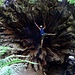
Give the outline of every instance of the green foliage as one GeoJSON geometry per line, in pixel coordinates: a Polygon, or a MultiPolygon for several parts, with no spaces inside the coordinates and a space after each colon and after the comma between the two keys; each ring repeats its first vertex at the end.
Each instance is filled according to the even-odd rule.
{"type": "Polygon", "coordinates": [[[37,64],[37,63],[26,60],[18,59],[20,58],[16,58],[10,59],[12,58],[8,59],[4,58],[6,59],[0,59],[0,68],[5,67],[3,66],[8,66],[14,64],[23,62],[22,63],[24,62],[32,64],[37,64]]]}
{"type": "Polygon", "coordinates": [[[9,48],[10,50],[10,47],[0,46],[0,56],[1,56],[5,53],[6,53],[9,48]]]}
{"type": "Polygon", "coordinates": [[[21,64],[23,63],[19,64],[16,64],[8,66],[4,66],[0,71],[0,75],[15,75],[20,71],[22,71],[20,70],[25,68],[25,64],[21,64]]]}
{"type": "Polygon", "coordinates": [[[71,4],[75,3],[75,0],[68,0],[71,4]]]}
{"type": "MultiPolygon", "coordinates": [[[[66,0],[72,4],[75,3],[75,0],[66,0]]],[[[59,0],[57,1],[61,1],[63,0],[59,0]]]]}
{"type": "Polygon", "coordinates": [[[4,4],[4,0],[0,0],[0,6],[3,6],[4,4]]]}
{"type": "MultiPolygon", "coordinates": [[[[29,61],[30,60],[25,60],[21,59],[22,57],[25,58],[23,57],[28,58],[29,58],[29,56],[17,55],[11,55],[4,58],[5,59],[0,59],[0,75],[14,75],[12,74],[16,75],[12,72],[16,72],[15,71],[12,65],[15,65],[16,64],[16,70],[18,70],[20,66],[21,67],[28,66],[24,64],[23,66],[23,64],[19,66],[17,66],[19,63],[24,63],[37,64],[37,63],[29,61]],[[21,58],[19,58],[19,57],[20,57],[21,58]]],[[[0,56],[1,56],[6,53],[9,49],[12,49],[10,47],[0,46],[0,56]]]]}

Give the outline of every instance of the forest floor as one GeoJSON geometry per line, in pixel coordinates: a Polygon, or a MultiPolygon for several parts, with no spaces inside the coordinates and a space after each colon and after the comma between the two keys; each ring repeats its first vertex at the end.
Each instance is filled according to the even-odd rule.
{"type": "Polygon", "coordinates": [[[40,70],[36,72],[30,67],[27,69],[23,69],[23,68],[15,75],[43,75],[41,71],[40,70]]]}

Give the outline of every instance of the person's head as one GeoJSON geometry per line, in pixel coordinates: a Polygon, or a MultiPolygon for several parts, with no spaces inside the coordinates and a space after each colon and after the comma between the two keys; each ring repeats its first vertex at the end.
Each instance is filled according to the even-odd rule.
{"type": "Polygon", "coordinates": [[[42,24],[41,26],[40,24],[40,28],[43,28],[42,24]]]}

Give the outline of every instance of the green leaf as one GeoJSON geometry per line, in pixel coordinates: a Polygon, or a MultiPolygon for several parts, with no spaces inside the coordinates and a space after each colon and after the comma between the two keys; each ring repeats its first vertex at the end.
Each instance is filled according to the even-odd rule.
{"type": "Polygon", "coordinates": [[[68,0],[71,4],[75,3],[75,0],[68,0]]]}
{"type": "Polygon", "coordinates": [[[4,0],[0,0],[0,6],[3,6],[4,4],[4,0]]]}
{"type": "Polygon", "coordinates": [[[6,46],[0,46],[0,56],[1,56],[5,53],[6,53],[9,48],[10,50],[10,47],[6,46]]]}

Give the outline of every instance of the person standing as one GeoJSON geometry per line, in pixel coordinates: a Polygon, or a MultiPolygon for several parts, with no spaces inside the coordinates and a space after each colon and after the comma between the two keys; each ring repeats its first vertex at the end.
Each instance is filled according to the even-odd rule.
{"type": "Polygon", "coordinates": [[[41,46],[40,44],[41,48],[43,45],[43,41],[45,36],[52,35],[57,35],[55,34],[49,33],[45,33],[44,30],[46,27],[45,22],[43,27],[43,25],[38,26],[36,22],[34,22],[34,23],[39,30],[40,31],[41,39],[41,46]]]}

